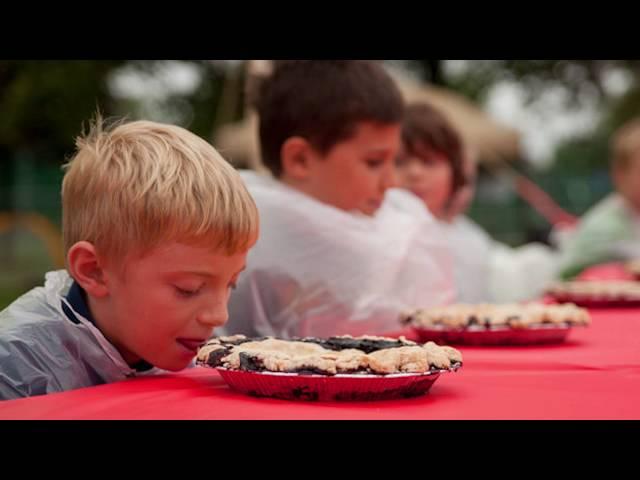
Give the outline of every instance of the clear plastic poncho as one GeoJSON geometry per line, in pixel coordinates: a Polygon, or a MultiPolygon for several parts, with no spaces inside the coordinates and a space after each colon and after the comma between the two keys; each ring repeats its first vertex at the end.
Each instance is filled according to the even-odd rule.
{"type": "Polygon", "coordinates": [[[237,288],[231,295],[229,307],[229,322],[220,334],[272,335],[281,337],[377,334],[396,331],[400,328],[397,315],[403,309],[448,304],[454,299],[451,258],[442,229],[420,201],[408,192],[394,189],[387,191],[384,203],[374,217],[343,211],[320,202],[273,179],[250,171],[243,171],[242,176],[257,205],[260,215],[260,238],[247,257],[247,269],[241,275],[237,288]]]}
{"type": "Polygon", "coordinates": [[[509,303],[535,299],[541,295],[546,287],[557,275],[560,255],[551,248],[540,243],[532,243],[514,248],[494,240],[478,225],[464,216],[458,216],[452,223],[443,225],[445,229],[454,260],[454,269],[455,283],[458,294],[457,301],[461,303],[509,303]]]}
{"type": "MultiPolygon", "coordinates": [[[[73,282],[65,269],[46,273],[44,287],[36,287],[20,297],[0,313],[0,400],[10,399],[45,394],[118,381],[137,374],[127,364],[115,348],[92,323],[74,310],[64,297],[73,282]],[[80,323],[75,325],[62,310],[62,301],[70,308],[80,323]]],[[[155,368],[144,373],[148,374],[160,372],[155,368]]]]}
{"type": "Polygon", "coordinates": [[[454,280],[457,292],[456,301],[460,303],[476,303],[489,302],[491,299],[488,279],[490,274],[490,254],[492,249],[493,241],[479,226],[463,216],[458,216],[450,223],[440,222],[447,236],[449,246],[451,250],[453,259],[454,280]]]}

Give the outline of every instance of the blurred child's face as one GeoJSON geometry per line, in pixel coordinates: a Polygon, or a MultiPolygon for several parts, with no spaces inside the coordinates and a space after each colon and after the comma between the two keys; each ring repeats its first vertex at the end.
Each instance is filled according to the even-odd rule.
{"type": "Polygon", "coordinates": [[[353,137],[335,144],[324,156],[314,150],[310,153],[309,170],[305,192],[323,202],[347,211],[359,211],[367,215],[373,215],[382,204],[386,190],[396,185],[395,169],[394,162],[400,147],[400,124],[383,125],[367,122],[357,124],[353,137]]]}
{"type": "Polygon", "coordinates": [[[617,190],[638,213],[640,213],[640,153],[633,158],[631,158],[627,166],[615,166],[613,172],[613,179],[617,190]]]}
{"type": "Polygon", "coordinates": [[[409,190],[422,199],[432,214],[438,218],[444,218],[448,201],[450,197],[453,172],[447,157],[443,154],[424,145],[420,152],[420,156],[414,155],[405,150],[400,155],[397,162],[398,177],[401,187],[409,190]]]}
{"type": "Polygon", "coordinates": [[[116,346],[127,362],[131,364],[143,359],[159,368],[173,371],[185,368],[195,356],[199,346],[212,335],[213,329],[226,323],[228,317],[227,304],[231,290],[245,264],[247,252],[229,256],[214,252],[210,248],[173,243],[153,250],[141,258],[133,258],[126,261],[126,270],[122,272],[108,266],[104,270],[109,292],[107,298],[99,300],[104,302],[102,322],[98,323],[106,337],[116,346]]]}

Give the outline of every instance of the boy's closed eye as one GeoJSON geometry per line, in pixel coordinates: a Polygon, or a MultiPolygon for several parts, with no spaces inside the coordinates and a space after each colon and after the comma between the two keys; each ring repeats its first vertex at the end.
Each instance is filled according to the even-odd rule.
{"type": "Polygon", "coordinates": [[[201,291],[203,284],[202,285],[195,287],[188,287],[184,286],[174,285],[174,288],[178,295],[182,297],[191,297],[195,296],[201,291]]]}
{"type": "Polygon", "coordinates": [[[375,169],[380,167],[384,165],[385,161],[384,159],[374,158],[369,158],[371,159],[366,159],[365,162],[369,168],[375,169]]]}
{"type": "MultiPolygon", "coordinates": [[[[177,279],[171,282],[173,288],[177,295],[183,298],[188,298],[193,297],[201,293],[207,282],[215,280],[215,276],[209,273],[203,272],[191,272],[186,276],[188,277],[192,275],[207,279],[204,281],[192,281],[196,279],[185,278],[180,280],[177,279]]],[[[236,289],[238,280],[240,273],[246,268],[246,264],[233,276],[227,285],[227,289],[236,289]]]]}

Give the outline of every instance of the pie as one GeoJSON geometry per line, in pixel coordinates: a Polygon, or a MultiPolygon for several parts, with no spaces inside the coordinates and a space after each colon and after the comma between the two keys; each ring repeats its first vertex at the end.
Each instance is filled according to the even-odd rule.
{"type": "Polygon", "coordinates": [[[212,338],[198,350],[197,364],[237,371],[295,373],[302,375],[318,375],[333,376],[343,374],[384,375],[403,373],[425,373],[446,370],[456,369],[462,365],[462,355],[458,350],[447,346],[438,346],[433,341],[422,344],[407,340],[404,336],[398,339],[372,336],[336,336],[324,339],[310,337],[287,340],[272,337],[248,338],[243,335],[212,338]]]}
{"type": "Polygon", "coordinates": [[[590,316],[587,310],[570,303],[555,305],[550,305],[538,303],[524,304],[460,304],[424,309],[418,309],[401,314],[400,318],[401,322],[419,328],[431,329],[488,330],[499,328],[523,329],[554,325],[562,326],[585,325],[590,324],[590,316]]]}

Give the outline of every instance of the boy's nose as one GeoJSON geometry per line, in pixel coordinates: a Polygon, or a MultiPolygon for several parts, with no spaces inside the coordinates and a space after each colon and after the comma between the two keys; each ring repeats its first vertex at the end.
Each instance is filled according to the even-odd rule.
{"type": "Polygon", "coordinates": [[[209,306],[201,311],[198,316],[198,321],[206,326],[214,328],[224,325],[228,319],[228,312],[226,298],[224,302],[217,302],[214,304],[209,306]]]}
{"type": "Polygon", "coordinates": [[[399,185],[397,173],[395,167],[391,167],[393,168],[388,169],[386,173],[383,175],[381,185],[381,190],[384,191],[387,189],[396,187],[399,185]]]}
{"type": "Polygon", "coordinates": [[[421,163],[416,161],[412,161],[406,168],[407,175],[412,178],[414,178],[422,176],[424,167],[421,163]]]}

